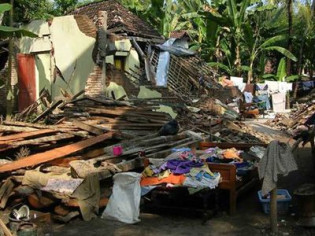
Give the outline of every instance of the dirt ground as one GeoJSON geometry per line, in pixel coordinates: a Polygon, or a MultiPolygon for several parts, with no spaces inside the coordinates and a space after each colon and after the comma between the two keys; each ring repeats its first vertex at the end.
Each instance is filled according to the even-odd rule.
{"type": "MultiPolygon", "coordinates": [[[[76,235],[112,235],[116,236],[125,235],[143,235],[147,236],[178,235],[270,235],[268,215],[264,214],[256,193],[262,186],[258,186],[239,198],[237,207],[237,211],[235,215],[231,216],[224,210],[220,210],[218,214],[204,223],[201,216],[194,214],[181,214],[173,211],[163,212],[163,214],[145,213],[141,213],[140,218],[142,221],[134,225],[129,225],[113,221],[105,220],[98,218],[89,222],[85,222],[80,219],[74,220],[68,224],[54,226],[54,235],[66,236],[76,235]]],[[[298,212],[297,201],[293,193],[294,189],[305,183],[315,183],[315,172],[312,167],[312,163],[310,147],[299,148],[295,153],[295,156],[299,169],[285,177],[281,177],[278,183],[278,188],[284,188],[288,190],[293,198],[290,207],[290,211],[288,215],[278,217],[279,225],[279,235],[315,235],[315,228],[305,228],[297,226],[298,212]]],[[[286,142],[289,138],[263,125],[261,122],[251,121],[247,123],[259,131],[267,133],[275,138],[286,142]]]]}

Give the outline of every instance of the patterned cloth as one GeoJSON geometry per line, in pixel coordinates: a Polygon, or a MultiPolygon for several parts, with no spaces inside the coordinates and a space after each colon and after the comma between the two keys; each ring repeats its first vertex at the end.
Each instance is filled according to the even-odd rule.
{"type": "Polygon", "coordinates": [[[46,186],[42,188],[41,189],[41,190],[46,191],[52,191],[61,193],[72,194],[83,181],[83,179],[49,179],[46,186]]]}

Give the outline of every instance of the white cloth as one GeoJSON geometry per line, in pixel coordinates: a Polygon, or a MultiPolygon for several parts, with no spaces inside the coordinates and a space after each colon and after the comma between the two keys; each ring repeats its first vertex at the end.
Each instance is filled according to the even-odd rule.
{"type": "Polygon", "coordinates": [[[277,93],[279,90],[279,83],[276,81],[265,81],[265,84],[269,85],[268,86],[268,93],[270,94],[277,93]]]}
{"type": "Polygon", "coordinates": [[[141,174],[133,172],[124,172],[122,173],[115,174],[113,178],[114,182],[113,192],[105,209],[103,213],[101,218],[111,219],[120,221],[125,223],[132,224],[139,222],[141,190],[140,184],[141,174]]]}
{"type": "Polygon", "coordinates": [[[57,179],[51,178],[53,179],[48,179],[47,185],[44,187],[40,189],[43,191],[48,191],[48,192],[52,191],[61,193],[72,194],[78,187],[83,181],[83,179],[57,179]]]}
{"type": "Polygon", "coordinates": [[[293,90],[292,86],[293,88],[293,83],[287,83],[287,89],[288,91],[292,91],[293,90]]]}
{"type": "Polygon", "coordinates": [[[273,110],[275,112],[283,112],[285,111],[286,99],[286,94],[284,93],[274,93],[276,94],[272,94],[272,98],[273,110]]]}
{"type": "Polygon", "coordinates": [[[288,91],[287,87],[288,89],[287,82],[279,82],[279,92],[281,93],[285,93],[288,91]]]}
{"type": "Polygon", "coordinates": [[[243,78],[241,77],[235,77],[231,76],[230,79],[233,83],[234,85],[238,87],[240,91],[244,90],[246,84],[243,82],[243,78]]]}

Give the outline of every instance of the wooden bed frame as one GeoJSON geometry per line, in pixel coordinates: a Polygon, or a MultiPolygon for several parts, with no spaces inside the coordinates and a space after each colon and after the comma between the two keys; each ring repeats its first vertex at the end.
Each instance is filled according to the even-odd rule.
{"type": "MultiPolygon", "coordinates": [[[[234,165],[222,163],[207,163],[211,171],[220,173],[222,178],[222,182],[218,185],[219,189],[228,190],[229,192],[230,213],[231,215],[235,214],[236,210],[236,206],[237,198],[241,193],[256,185],[259,181],[258,175],[257,168],[251,171],[241,181],[237,181],[236,176],[236,166],[234,165]]],[[[243,144],[223,143],[199,142],[199,147],[202,151],[211,147],[228,148],[235,148],[241,150],[248,150],[252,146],[256,145],[261,146],[267,146],[267,144],[243,144]]]]}

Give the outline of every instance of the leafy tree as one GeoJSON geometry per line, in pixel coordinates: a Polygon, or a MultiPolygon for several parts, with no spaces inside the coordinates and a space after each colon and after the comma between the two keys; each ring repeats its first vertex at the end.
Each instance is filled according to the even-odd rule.
{"type": "MultiPolygon", "coordinates": [[[[51,1],[47,0],[36,1],[32,0],[15,0],[14,3],[14,19],[13,17],[14,22],[24,22],[22,23],[28,22],[35,19],[44,19],[51,18],[54,13],[53,3],[51,1]]],[[[10,0],[1,0],[0,2],[3,3],[10,3],[10,0]]]]}
{"type": "Polygon", "coordinates": [[[72,10],[77,6],[78,2],[78,0],[54,0],[55,5],[55,15],[63,15],[72,10]]]}

